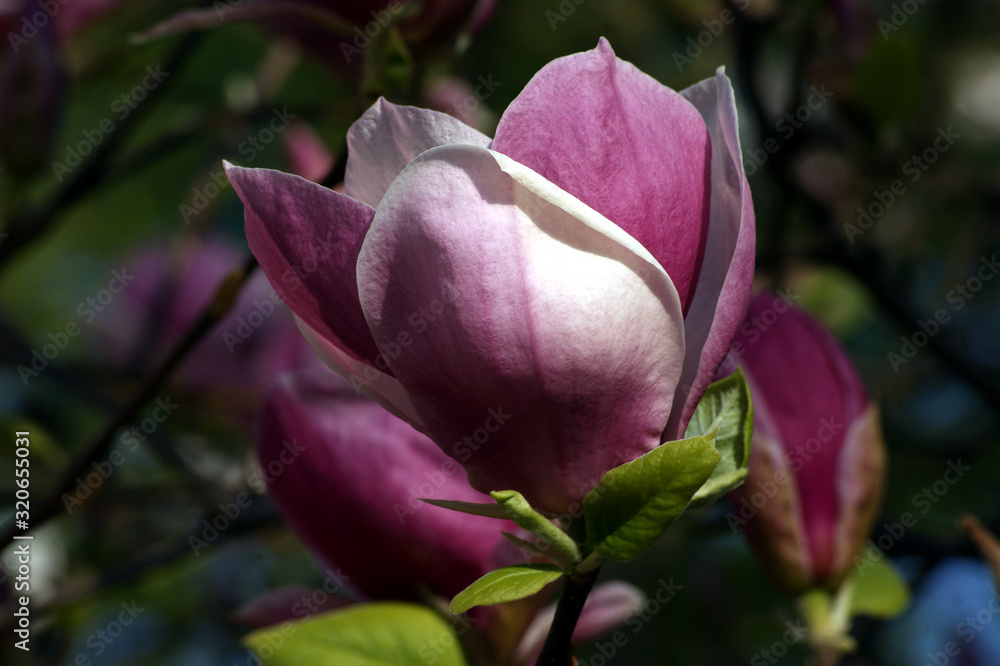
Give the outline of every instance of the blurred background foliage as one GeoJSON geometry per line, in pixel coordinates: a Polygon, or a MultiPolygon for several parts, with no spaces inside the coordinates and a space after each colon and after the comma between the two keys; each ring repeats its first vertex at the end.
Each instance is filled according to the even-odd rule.
{"type": "MultiPolygon", "coordinates": [[[[910,510],[918,521],[886,550],[915,588],[911,610],[890,622],[860,622],[854,629],[861,648],[849,664],[922,665],[956,633],[964,617],[985,608],[994,584],[970,542],[955,527],[962,512],[973,512],[994,530],[1000,527],[1000,280],[973,281],[1000,249],[1000,19],[994,1],[732,0],[503,0],[479,34],[429,49],[381,41],[363,81],[328,47],[325,58],[259,24],[236,24],[139,43],[133,38],[191,3],[124,3],[58,43],[66,89],[54,103],[59,115],[49,142],[20,149],[41,166],[0,171],[0,342],[0,422],[4,432],[31,430],[33,510],[91,438],[135,395],[162,355],[135,325],[135,340],[120,335],[130,309],[147,318],[157,302],[115,302],[86,322],[79,306],[108,286],[114,271],[137,272],[137,253],[157,248],[176,258],[211,238],[245,254],[241,206],[227,184],[206,196],[223,159],[254,167],[290,168],[286,138],[280,131],[249,162],[243,146],[284,109],[313,130],[333,156],[344,156],[347,127],[380,91],[400,103],[423,104],[429,88],[446,75],[468,82],[467,104],[486,133],[536,70],[556,57],[592,48],[603,34],[621,57],[675,90],[697,82],[724,65],[736,86],[743,148],[758,219],[758,282],[792,294],[843,340],[880,406],[891,456],[887,500],[873,538],[910,510]],[[117,127],[60,183],[51,166],[109,117],[117,127]],[[158,65],[169,73],[127,117],[119,119],[113,103],[158,65]],[[958,460],[972,469],[923,513],[914,498],[958,460]],[[19,371],[71,321],[81,328],[36,377],[19,371]],[[942,130],[958,137],[913,179],[912,159],[933,148],[942,130]],[[921,338],[921,325],[943,308],[949,319],[921,338]],[[469,97],[482,77],[495,84],[483,100],[469,97]],[[817,88],[830,93],[816,109],[808,105],[817,88]],[[781,119],[800,111],[797,125],[781,119]]],[[[261,386],[187,382],[183,371],[153,393],[180,405],[139,447],[113,436],[124,461],[88,502],[68,515],[61,500],[52,519],[34,530],[32,654],[28,660],[5,639],[0,649],[2,663],[187,664],[255,664],[239,640],[248,630],[232,617],[241,605],[279,584],[319,585],[324,574],[278,516],[259,486],[252,486],[252,414],[261,386]],[[253,500],[206,548],[192,547],[190,539],[243,491],[253,500]],[[115,641],[105,643],[98,633],[122,614],[123,603],[143,608],[115,641]]],[[[671,577],[684,588],[637,629],[610,661],[627,664],[770,664],[795,608],[770,587],[740,536],[728,529],[725,505],[687,515],[654,549],[629,566],[608,566],[604,578],[627,578],[651,595],[671,577]]],[[[1000,617],[967,642],[955,664],[1000,664],[1000,617]]],[[[13,505],[13,474],[0,474],[4,519],[13,505]]],[[[801,663],[807,650],[796,643],[780,661],[801,663]]],[[[152,413],[151,400],[123,425],[139,424],[152,413]]],[[[584,663],[597,663],[606,645],[583,650],[584,663]]],[[[13,446],[0,451],[3,469],[12,469],[13,446]]],[[[206,303],[216,286],[215,279],[200,284],[206,303]]],[[[9,603],[12,581],[7,576],[2,599],[9,603]]]]}

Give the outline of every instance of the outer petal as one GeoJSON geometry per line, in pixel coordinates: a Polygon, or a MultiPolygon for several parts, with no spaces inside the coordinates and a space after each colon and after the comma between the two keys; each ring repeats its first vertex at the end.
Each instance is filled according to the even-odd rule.
{"type": "Polygon", "coordinates": [[[363,307],[374,336],[383,348],[397,342],[399,354],[389,356],[389,363],[439,447],[465,465],[476,489],[518,489],[537,507],[559,512],[584,496],[609,468],[633,459],[658,445],[683,359],[683,321],[675,289],[659,264],[632,237],[579,201],[510,159],[482,148],[454,145],[427,151],[408,166],[385,195],[359,257],[358,272],[363,307]]]}
{"type": "Polygon", "coordinates": [[[835,537],[836,551],[832,569],[836,582],[851,569],[855,557],[863,548],[881,508],[885,490],[884,483],[887,461],[887,453],[880,426],[878,409],[872,406],[852,423],[848,425],[837,471],[838,513],[840,517],[835,537]]]}
{"type": "Polygon", "coordinates": [[[376,401],[395,415],[403,419],[422,432],[426,431],[409,397],[398,381],[390,375],[381,372],[375,368],[355,359],[325,339],[296,316],[295,321],[304,337],[318,357],[328,366],[346,379],[359,395],[363,393],[376,401]]]}
{"type": "Polygon", "coordinates": [[[370,365],[375,365],[379,353],[363,315],[357,295],[356,268],[357,255],[375,212],[367,205],[296,176],[266,169],[246,169],[226,163],[227,175],[246,208],[245,229],[250,247],[277,292],[294,313],[323,338],[342,351],[370,365]]]}
{"type": "Polygon", "coordinates": [[[711,211],[705,255],[694,296],[686,316],[685,331],[688,348],[682,382],[665,436],[667,440],[680,438],[696,406],[716,370],[727,354],[733,338],[742,323],[750,299],[754,266],[755,238],[755,221],[750,192],[743,168],[738,135],[737,113],[731,84],[721,68],[714,79],[708,79],[680,93],[693,103],[707,123],[712,141],[711,192],[711,211]]]}
{"type": "Polygon", "coordinates": [[[688,309],[702,261],[709,218],[709,158],[714,149],[704,122],[696,109],[681,96],[617,57],[603,37],[595,50],[554,60],[539,71],[505,112],[499,124],[492,148],[531,168],[626,230],[649,250],[665,268],[677,288],[685,313],[688,309]]]}
{"type": "MultiPolygon", "coordinates": [[[[585,643],[600,637],[624,623],[628,618],[640,612],[646,599],[642,591],[627,583],[614,581],[596,586],[588,597],[583,608],[572,637],[572,643],[577,644],[585,643]]],[[[514,659],[519,663],[536,659],[540,653],[555,615],[555,605],[552,604],[540,611],[526,630],[514,659]]]]}
{"type": "Polygon", "coordinates": [[[422,584],[439,594],[450,597],[493,568],[495,555],[506,543],[498,531],[505,526],[492,519],[471,516],[418,503],[418,496],[474,502],[490,501],[467,485],[460,465],[444,456],[429,439],[366,398],[359,398],[324,372],[287,378],[268,395],[260,414],[258,456],[274,501],[292,528],[314,552],[349,576],[348,583],[375,598],[403,598],[416,594],[422,584]]]}
{"type": "Polygon", "coordinates": [[[458,143],[488,147],[491,141],[488,137],[448,114],[409,106],[397,106],[381,98],[350,127],[347,136],[349,155],[345,177],[345,192],[350,196],[375,208],[388,188],[407,164],[424,151],[439,146],[458,143]]]}
{"type": "Polygon", "coordinates": [[[733,504],[733,520],[740,525],[764,568],[775,582],[787,591],[798,592],[809,587],[813,582],[810,565],[810,556],[803,521],[799,496],[800,490],[783,445],[770,425],[771,421],[764,396],[751,383],[755,414],[755,423],[748,467],[748,475],[744,483],[730,494],[733,504]]]}

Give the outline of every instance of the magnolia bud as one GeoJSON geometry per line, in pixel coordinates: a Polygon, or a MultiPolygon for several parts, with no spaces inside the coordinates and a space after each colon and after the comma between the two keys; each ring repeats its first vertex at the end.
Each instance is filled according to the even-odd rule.
{"type": "Polygon", "coordinates": [[[730,495],[734,503],[733,523],[741,525],[765,568],[782,587],[796,594],[812,587],[836,587],[847,575],[872,526],[882,500],[886,455],[876,409],[869,401],[859,375],[833,336],[811,317],[771,293],[761,293],[752,301],[748,315],[734,346],[734,358],[747,375],[755,406],[754,433],[746,483],[730,495]]]}

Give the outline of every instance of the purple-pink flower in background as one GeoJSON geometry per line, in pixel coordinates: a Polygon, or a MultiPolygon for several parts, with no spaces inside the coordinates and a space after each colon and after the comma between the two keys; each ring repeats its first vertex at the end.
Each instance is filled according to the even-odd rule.
{"type": "Polygon", "coordinates": [[[356,589],[374,599],[417,598],[421,583],[435,593],[450,598],[479,577],[503,565],[518,554],[499,532],[504,523],[426,505],[419,498],[451,499],[481,503],[491,499],[469,487],[458,464],[443,454],[430,440],[368,398],[359,395],[341,379],[323,368],[314,372],[284,376],[267,395],[259,415],[257,455],[270,494],[286,520],[305,543],[329,565],[341,568],[356,589]]]}
{"type": "Polygon", "coordinates": [[[867,538],[882,501],[886,454],[876,411],[853,364],[830,332],[813,318],[772,293],[762,292],[752,300],[745,325],[734,343],[732,361],[744,368],[754,401],[754,431],[746,482],[732,493],[734,522],[741,525],[766,569],[784,588],[797,593],[812,587],[836,587],[852,568],[853,559],[867,538]]]}
{"type": "Polygon", "coordinates": [[[556,60],[542,69],[504,112],[493,140],[446,114],[379,101],[351,127],[344,195],[277,171],[227,166],[229,177],[246,208],[246,231],[250,246],[313,345],[335,370],[432,438],[445,453],[463,464],[477,490],[517,489],[537,508],[563,513],[588,493],[608,470],[681,436],[698,400],[726,353],[745,312],[753,273],[754,217],[740,158],[733,90],[724,73],[677,94],[617,57],[603,39],[596,49],[556,60]],[[307,265],[323,267],[302,280],[282,281],[280,277],[307,265]]]}
{"type": "MultiPolygon", "coordinates": [[[[160,246],[138,251],[125,258],[118,273],[121,293],[108,304],[94,303],[83,315],[93,317],[100,325],[101,347],[109,362],[125,371],[140,373],[159,362],[193,325],[211,300],[215,289],[230,271],[240,266],[243,256],[234,244],[221,239],[211,239],[180,246],[160,246]],[[96,309],[107,306],[107,315],[96,309]]],[[[228,315],[212,329],[182,363],[177,372],[177,381],[187,388],[239,391],[254,401],[280,374],[314,364],[314,356],[297,331],[293,319],[264,275],[257,273],[251,277],[228,315]]]]}
{"type": "MultiPolygon", "coordinates": [[[[368,398],[358,395],[346,382],[325,368],[284,376],[268,394],[260,411],[257,446],[260,473],[282,515],[307,546],[351,589],[370,599],[418,600],[423,592],[450,598],[491,569],[526,561],[525,555],[502,537],[500,530],[519,531],[513,523],[446,510],[420,502],[418,498],[437,498],[482,503],[491,499],[469,487],[460,466],[427,438],[368,398]]],[[[475,629],[489,635],[495,648],[506,642],[508,651],[517,646],[518,664],[535,657],[552,619],[551,609],[532,618],[544,596],[504,612],[492,607],[474,611],[475,629]]],[[[618,625],[642,607],[643,594],[624,582],[599,586],[585,608],[575,639],[585,641],[618,625]]],[[[302,600],[310,597],[299,590],[279,590],[251,604],[242,616],[271,624],[302,615],[302,600]]]]}

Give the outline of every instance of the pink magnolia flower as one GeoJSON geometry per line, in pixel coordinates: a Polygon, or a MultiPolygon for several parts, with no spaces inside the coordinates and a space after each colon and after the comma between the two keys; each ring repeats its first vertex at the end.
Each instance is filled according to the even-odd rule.
{"type": "MultiPolygon", "coordinates": [[[[525,556],[501,535],[500,530],[519,532],[512,523],[460,513],[424,504],[418,497],[449,499],[481,503],[492,500],[469,486],[459,465],[427,438],[371,400],[358,396],[346,382],[324,368],[283,377],[269,392],[260,412],[257,447],[261,474],[274,501],[287,522],[344,586],[373,599],[416,599],[423,590],[449,599],[484,574],[503,565],[525,562],[525,556]]],[[[480,608],[471,619],[475,631],[484,632],[495,648],[516,649],[518,664],[535,659],[550,625],[555,608],[539,609],[546,599],[540,596],[499,613],[495,608],[480,608]]],[[[573,640],[587,641],[615,627],[640,610],[645,597],[633,587],[618,581],[596,587],[584,610],[573,640]]],[[[280,588],[246,605],[238,614],[242,620],[255,625],[268,625],[339,607],[344,601],[303,588],[280,588]]]]}
{"type": "Polygon", "coordinates": [[[604,39],[596,49],[556,60],[543,68],[505,111],[493,140],[448,115],[379,101],[351,127],[344,195],[280,172],[227,166],[229,177],[245,206],[249,245],[326,363],[433,439],[446,454],[462,463],[477,490],[517,489],[536,507],[562,513],[585,496],[608,470],[682,436],[688,419],[728,348],[745,312],[753,271],[754,217],[740,159],[733,91],[724,73],[677,94],[618,58],[604,39]],[[322,266],[308,278],[290,283],[276,279],[296,266],[322,266]]]}
{"type": "Polygon", "coordinates": [[[747,480],[733,493],[735,522],[742,526],[764,565],[779,583],[794,593],[816,586],[835,587],[851,569],[853,560],[867,537],[882,500],[885,453],[876,410],[869,401],[859,375],[833,336],[812,317],[767,291],[753,298],[745,324],[734,344],[734,359],[747,375],[755,406],[754,431],[747,480]]]}

